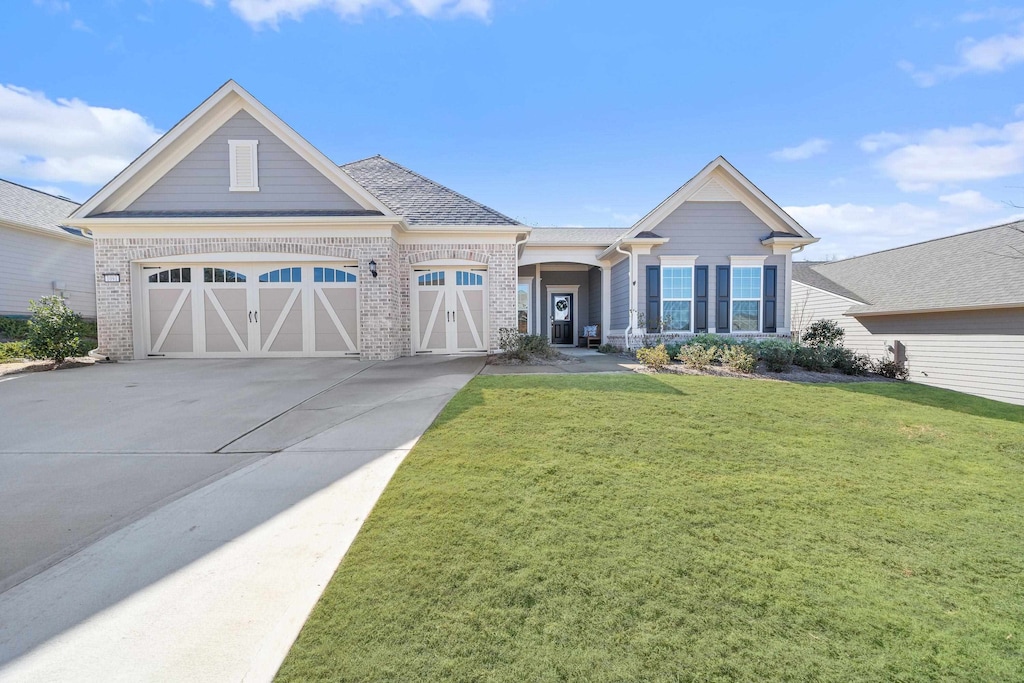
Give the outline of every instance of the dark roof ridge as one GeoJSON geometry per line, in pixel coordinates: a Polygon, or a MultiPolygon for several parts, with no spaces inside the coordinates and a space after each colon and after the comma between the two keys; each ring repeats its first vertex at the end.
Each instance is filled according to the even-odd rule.
{"type": "Polygon", "coordinates": [[[48,197],[79,206],[82,205],[66,197],[54,194],[41,190],[27,186],[17,182],[2,178],[0,178],[0,182],[4,182],[26,190],[38,193],[48,197]]]}

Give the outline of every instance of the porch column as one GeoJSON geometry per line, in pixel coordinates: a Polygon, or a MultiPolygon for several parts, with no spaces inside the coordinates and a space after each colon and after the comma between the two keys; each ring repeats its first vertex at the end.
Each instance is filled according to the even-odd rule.
{"type": "Polygon", "coordinates": [[[544,325],[541,319],[541,300],[542,295],[541,272],[541,266],[539,262],[535,267],[535,277],[534,298],[535,316],[531,316],[535,322],[533,333],[537,335],[544,335],[544,325]]]}
{"type": "Polygon", "coordinates": [[[608,334],[610,329],[611,313],[611,266],[605,265],[601,265],[601,338],[602,344],[608,343],[608,334]]]}

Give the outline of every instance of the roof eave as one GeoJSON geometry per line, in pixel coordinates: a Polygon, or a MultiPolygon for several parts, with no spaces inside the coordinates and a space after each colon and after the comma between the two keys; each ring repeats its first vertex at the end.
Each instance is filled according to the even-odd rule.
{"type": "Polygon", "coordinates": [[[980,310],[1009,309],[1024,308],[1024,301],[1018,302],[1009,302],[951,307],[943,307],[908,309],[873,310],[869,307],[855,306],[847,310],[843,315],[854,317],[873,317],[938,313],[966,312],[980,310]]]}
{"type": "Polygon", "coordinates": [[[607,247],[598,257],[599,260],[605,260],[615,253],[617,246],[629,247],[635,245],[641,245],[658,246],[667,243],[670,239],[662,237],[660,238],[624,238],[617,240],[607,247]]]}
{"type": "MultiPolygon", "coordinates": [[[[46,228],[4,219],[0,219],[0,227],[5,227],[20,230],[58,239],[62,239],[81,244],[92,244],[92,240],[88,237],[75,235],[64,231],[58,231],[60,226],[54,226],[55,230],[46,228]]],[[[64,221],[68,225],[76,228],[68,221],[64,221]]]]}
{"type": "Polygon", "coordinates": [[[805,246],[819,242],[821,238],[807,238],[795,235],[791,237],[769,237],[761,240],[761,244],[766,246],[781,245],[790,245],[794,247],[805,246]]]}

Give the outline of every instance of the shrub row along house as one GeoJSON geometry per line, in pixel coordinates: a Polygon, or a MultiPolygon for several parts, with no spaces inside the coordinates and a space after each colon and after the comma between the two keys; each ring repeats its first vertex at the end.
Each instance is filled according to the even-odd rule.
{"type": "Polygon", "coordinates": [[[531,228],[380,156],[337,166],[233,81],[226,83],[67,219],[94,237],[100,351],[118,360],[148,357],[353,356],[378,360],[423,353],[496,351],[502,327],[545,335],[555,344],[574,345],[582,335],[621,345],[650,333],[720,332],[759,336],[789,336],[792,252],[817,240],[721,157],[715,160],[630,229],[531,228]]]}
{"type": "Polygon", "coordinates": [[[95,296],[92,242],[78,230],[63,225],[68,215],[78,207],[78,203],[0,179],[0,292],[0,316],[27,316],[29,301],[50,295],[61,295],[72,309],[84,317],[91,319],[95,317],[95,296]]]}
{"type": "Polygon", "coordinates": [[[823,263],[794,263],[792,310],[793,326],[798,331],[817,319],[834,319],[845,331],[845,345],[875,358],[889,357],[905,365],[912,381],[1024,405],[1024,221],[983,229],[839,261],[823,263]]]}

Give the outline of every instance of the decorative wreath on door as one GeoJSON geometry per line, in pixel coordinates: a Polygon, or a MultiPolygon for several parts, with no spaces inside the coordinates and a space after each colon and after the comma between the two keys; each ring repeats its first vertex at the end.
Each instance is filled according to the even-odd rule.
{"type": "Polygon", "coordinates": [[[558,299],[555,304],[556,310],[560,312],[565,312],[568,308],[568,301],[564,299],[558,299]]]}

